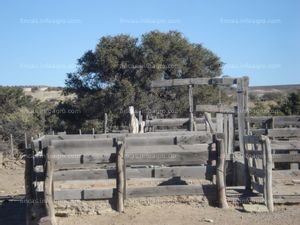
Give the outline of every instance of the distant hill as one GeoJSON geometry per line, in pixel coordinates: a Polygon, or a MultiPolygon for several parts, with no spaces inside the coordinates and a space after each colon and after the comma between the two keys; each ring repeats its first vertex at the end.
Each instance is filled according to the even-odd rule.
{"type": "Polygon", "coordinates": [[[249,91],[253,93],[262,94],[270,92],[278,92],[286,94],[293,92],[294,92],[300,89],[300,84],[293,84],[291,85],[279,85],[261,86],[251,86],[249,89],[249,91]]]}
{"type": "MultiPolygon", "coordinates": [[[[68,99],[72,99],[76,97],[76,95],[75,94],[66,96],[62,95],[63,87],[55,87],[43,85],[25,85],[23,86],[15,86],[13,87],[18,87],[23,89],[25,94],[28,95],[32,96],[32,97],[41,101],[51,100],[58,101],[62,101],[68,99]]],[[[249,88],[249,92],[255,94],[259,96],[262,96],[267,93],[281,93],[282,95],[286,95],[292,92],[297,92],[295,91],[300,90],[300,84],[293,84],[289,85],[281,85],[259,86],[250,86],[249,88]]]]}
{"type": "Polygon", "coordinates": [[[72,99],[76,97],[76,95],[74,94],[65,96],[64,94],[63,96],[63,88],[61,87],[54,87],[44,86],[40,85],[42,86],[23,86],[21,87],[26,95],[32,96],[32,97],[41,101],[54,101],[58,102],[59,101],[63,101],[68,99],[72,99]]]}

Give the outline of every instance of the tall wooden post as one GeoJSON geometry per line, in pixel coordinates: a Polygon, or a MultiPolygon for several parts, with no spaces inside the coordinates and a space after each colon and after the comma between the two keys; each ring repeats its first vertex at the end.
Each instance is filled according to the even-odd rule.
{"type": "Polygon", "coordinates": [[[14,155],[14,151],[13,140],[13,136],[14,135],[10,134],[10,140],[11,154],[12,158],[14,155]]]}
{"type": "Polygon", "coordinates": [[[123,191],[126,191],[125,182],[126,175],[125,174],[125,165],[124,167],[125,161],[125,156],[124,158],[125,152],[125,145],[126,147],[125,139],[121,140],[117,140],[117,160],[116,158],[117,179],[116,186],[117,184],[116,190],[117,188],[117,211],[120,212],[124,212],[124,202],[125,192],[123,191]]]}
{"type": "Polygon", "coordinates": [[[224,139],[219,139],[216,137],[215,137],[217,152],[218,158],[217,162],[216,179],[217,185],[218,197],[219,207],[222,208],[228,208],[228,206],[226,198],[226,185],[225,178],[226,174],[225,169],[225,165],[226,155],[224,143],[224,139]]]}
{"type": "Polygon", "coordinates": [[[248,98],[249,92],[249,77],[243,77],[242,80],[243,78],[243,82],[244,98],[244,104],[245,120],[246,118],[245,128],[246,130],[245,131],[247,135],[250,135],[250,128],[249,111],[248,102],[249,96],[248,98]]]}
{"type": "Polygon", "coordinates": [[[24,136],[24,144],[26,150],[28,147],[27,134],[25,131],[24,136]]]}
{"type": "Polygon", "coordinates": [[[193,114],[193,94],[192,89],[193,89],[192,85],[189,85],[189,130],[191,131],[195,130],[193,128],[194,123],[193,114]]]}
{"type": "Polygon", "coordinates": [[[106,134],[107,132],[107,127],[108,117],[106,112],[104,115],[104,122],[103,129],[104,129],[103,133],[106,134]]]}
{"type": "Polygon", "coordinates": [[[46,213],[46,217],[42,218],[42,221],[46,221],[45,222],[46,225],[48,221],[50,225],[56,225],[54,206],[53,199],[53,175],[54,167],[53,158],[46,152],[45,157],[46,155],[46,162],[44,170],[46,173],[45,172],[44,190],[44,194],[46,213]]]}
{"type": "Polygon", "coordinates": [[[139,132],[139,133],[143,133],[141,132],[142,128],[142,115],[141,111],[138,111],[138,118],[139,130],[138,128],[139,132]]]}
{"type": "MultiPolygon", "coordinates": [[[[244,161],[245,184],[247,190],[251,190],[251,184],[249,172],[248,167],[248,161],[245,152],[244,137],[246,134],[246,111],[248,111],[248,99],[247,101],[248,94],[246,90],[245,92],[245,87],[247,84],[247,80],[243,78],[239,78],[238,80],[237,78],[237,105],[238,123],[239,143],[240,151],[243,155],[244,161]]],[[[247,133],[249,129],[249,127],[248,126],[247,129],[247,133]]]]}
{"type": "Polygon", "coordinates": [[[265,149],[266,167],[266,204],[270,212],[273,212],[274,210],[273,198],[272,181],[272,160],[271,145],[270,141],[268,137],[265,137],[265,149]]]}

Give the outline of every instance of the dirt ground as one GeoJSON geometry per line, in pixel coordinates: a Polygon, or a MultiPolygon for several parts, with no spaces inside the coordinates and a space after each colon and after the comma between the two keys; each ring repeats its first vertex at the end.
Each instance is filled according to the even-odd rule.
{"type": "MultiPolygon", "coordinates": [[[[124,225],[141,224],[146,225],[150,224],[175,225],[187,224],[191,225],[206,224],[225,224],[235,225],[260,224],[264,225],[269,224],[275,225],[292,224],[300,224],[300,205],[276,205],[274,213],[247,213],[243,211],[241,207],[231,205],[229,210],[224,210],[210,206],[206,203],[199,204],[194,202],[184,201],[178,202],[170,202],[154,204],[137,204],[136,206],[126,207],[126,212],[120,214],[112,210],[98,215],[88,215],[61,217],[57,217],[58,225],[96,225],[100,224],[111,225],[124,225]]],[[[24,164],[21,160],[16,162],[9,162],[2,168],[0,168],[0,225],[21,225],[25,224],[25,212],[26,204],[21,201],[24,197],[25,190],[24,187],[24,164]]]]}
{"type": "Polygon", "coordinates": [[[67,218],[58,218],[57,220],[59,225],[94,225],[98,224],[115,225],[133,225],[131,224],[144,225],[156,224],[165,225],[192,225],[207,224],[238,225],[259,224],[264,225],[268,224],[277,225],[289,224],[294,225],[299,224],[300,218],[300,206],[286,206],[276,207],[276,212],[271,214],[267,213],[249,213],[243,212],[239,209],[235,208],[231,208],[227,210],[224,210],[206,205],[200,207],[196,207],[185,204],[173,204],[175,205],[146,206],[136,209],[127,208],[125,213],[120,214],[115,212],[92,216],[74,216],[67,218]]]}
{"type": "Polygon", "coordinates": [[[8,161],[6,160],[4,164],[0,170],[0,225],[21,225],[25,224],[25,219],[26,219],[25,215],[26,205],[22,200],[25,194],[24,179],[24,161],[20,160],[21,161],[8,161]]]}

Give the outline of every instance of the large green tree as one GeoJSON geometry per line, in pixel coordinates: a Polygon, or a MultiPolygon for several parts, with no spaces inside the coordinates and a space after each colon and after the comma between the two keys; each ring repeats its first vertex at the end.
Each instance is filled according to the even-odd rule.
{"type": "MultiPolygon", "coordinates": [[[[164,112],[162,116],[166,117],[175,116],[183,116],[188,112],[187,87],[175,88],[168,88],[151,91],[150,86],[150,81],[158,79],[166,79],[200,77],[215,77],[221,75],[222,63],[219,58],[212,52],[201,45],[189,42],[182,34],[176,31],[165,32],[153,31],[142,35],[141,40],[127,35],[107,36],[101,38],[95,49],[87,51],[78,61],[78,70],[73,73],[68,73],[66,81],[66,93],[76,93],[78,97],[74,100],[73,104],[82,109],[82,116],[88,119],[101,119],[104,112],[109,113],[112,123],[120,125],[125,121],[127,114],[128,106],[133,105],[138,110],[152,114],[159,112],[164,112]]],[[[199,88],[194,89],[195,96],[217,99],[218,91],[215,87],[209,88],[199,88]]]]}

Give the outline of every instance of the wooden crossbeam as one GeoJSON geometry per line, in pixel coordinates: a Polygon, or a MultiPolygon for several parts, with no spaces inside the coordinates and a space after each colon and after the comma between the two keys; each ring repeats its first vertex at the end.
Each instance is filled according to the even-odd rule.
{"type": "MultiPolygon", "coordinates": [[[[203,195],[211,197],[215,197],[215,190],[214,185],[206,185],[212,188],[207,188],[199,185],[169,185],[165,186],[145,187],[131,187],[127,188],[127,198],[146,197],[156,197],[167,196],[188,195],[203,195]]],[[[81,200],[102,199],[108,199],[113,197],[116,189],[92,189],[88,190],[76,189],[65,189],[61,190],[54,190],[54,196],[55,200],[81,200]]]]}
{"type": "Polygon", "coordinates": [[[231,78],[225,77],[227,78],[192,78],[180,79],[164,80],[160,80],[152,81],[151,83],[151,87],[154,88],[168,87],[179,86],[198,85],[216,85],[216,84],[220,85],[224,85],[229,86],[237,83],[237,79],[240,79],[238,78],[231,78]]]}
{"type": "Polygon", "coordinates": [[[235,110],[233,106],[223,105],[198,105],[196,106],[196,110],[197,112],[201,112],[218,113],[223,113],[234,114],[235,112],[235,110]]]}

